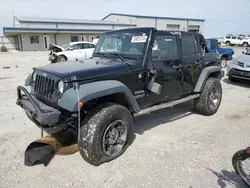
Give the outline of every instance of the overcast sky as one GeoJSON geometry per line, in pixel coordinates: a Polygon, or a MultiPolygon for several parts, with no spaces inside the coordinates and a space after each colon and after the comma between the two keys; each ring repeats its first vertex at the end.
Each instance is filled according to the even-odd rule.
{"type": "Polygon", "coordinates": [[[112,12],[118,13],[133,14],[156,16],[199,18],[205,19],[205,37],[221,36],[228,34],[250,34],[250,25],[248,21],[250,16],[250,0],[239,0],[235,1],[231,0],[210,0],[206,1],[202,0],[0,0],[0,33],[2,33],[2,27],[6,26],[11,27],[12,25],[12,10],[14,10],[16,16],[52,17],[59,18],[88,19],[100,19],[112,12]]]}

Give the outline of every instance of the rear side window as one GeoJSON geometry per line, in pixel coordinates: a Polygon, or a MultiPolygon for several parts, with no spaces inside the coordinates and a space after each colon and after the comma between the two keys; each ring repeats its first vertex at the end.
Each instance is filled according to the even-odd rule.
{"type": "Polygon", "coordinates": [[[186,34],[188,35],[183,35],[182,38],[182,44],[183,56],[193,56],[197,54],[198,54],[198,50],[197,43],[195,36],[190,34],[186,34]]]}

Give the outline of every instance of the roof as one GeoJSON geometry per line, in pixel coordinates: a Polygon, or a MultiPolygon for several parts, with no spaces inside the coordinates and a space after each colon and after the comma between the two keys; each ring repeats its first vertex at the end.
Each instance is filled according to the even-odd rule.
{"type": "Polygon", "coordinates": [[[45,31],[56,32],[73,32],[71,31],[76,32],[105,32],[110,30],[96,29],[72,29],[56,28],[30,28],[14,27],[3,27],[3,30],[4,36],[8,30],[15,31],[42,31],[47,32],[45,31]]]}
{"type": "Polygon", "coordinates": [[[110,14],[106,16],[101,20],[104,20],[110,16],[114,15],[119,16],[135,17],[140,18],[146,18],[161,19],[166,19],[179,20],[183,20],[198,21],[203,21],[203,22],[206,20],[202,19],[186,18],[171,17],[167,17],[151,16],[138,15],[130,14],[126,14],[114,13],[110,13],[110,14]]]}
{"type": "Polygon", "coordinates": [[[15,17],[19,22],[24,23],[37,23],[54,24],[75,24],[92,25],[112,25],[129,26],[136,26],[136,24],[131,24],[116,22],[107,21],[95,20],[91,20],[73,19],[68,19],[56,18],[52,18],[34,17],[21,17],[17,16],[15,17]]]}

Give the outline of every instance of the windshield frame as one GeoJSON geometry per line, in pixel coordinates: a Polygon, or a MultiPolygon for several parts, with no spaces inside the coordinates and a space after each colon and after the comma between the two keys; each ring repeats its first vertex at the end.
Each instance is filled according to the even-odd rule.
{"type": "MultiPolygon", "coordinates": [[[[151,39],[151,34],[152,28],[132,28],[130,29],[123,29],[114,31],[110,31],[102,34],[99,38],[98,42],[95,49],[93,53],[93,57],[98,57],[103,54],[104,55],[109,56],[111,58],[113,54],[117,54],[121,55],[124,59],[131,59],[143,61],[147,50],[148,50],[148,45],[151,39]],[[147,38],[145,42],[144,41],[144,46],[141,54],[125,53],[120,52],[116,51],[112,52],[102,52],[101,49],[102,46],[104,41],[107,36],[118,35],[122,35],[126,33],[130,33],[129,34],[137,36],[141,34],[141,33],[145,33],[147,36],[147,38]]],[[[106,56],[102,56],[104,57],[106,56]]]]}

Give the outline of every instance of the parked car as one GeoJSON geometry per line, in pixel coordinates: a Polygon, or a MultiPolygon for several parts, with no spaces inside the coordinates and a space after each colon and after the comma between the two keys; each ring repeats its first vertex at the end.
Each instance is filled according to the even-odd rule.
{"type": "Polygon", "coordinates": [[[224,68],[227,66],[227,61],[231,60],[232,59],[234,54],[234,50],[231,48],[220,48],[218,42],[218,41],[219,40],[211,38],[213,39],[206,39],[206,43],[209,51],[211,53],[218,53],[219,57],[221,61],[221,67],[224,68]]]}
{"type": "Polygon", "coordinates": [[[190,32],[180,32],[174,33],[167,31],[162,31],[149,27],[139,27],[105,32],[100,37],[92,57],[81,62],[76,62],[52,64],[40,67],[36,67],[26,80],[26,85],[31,87],[30,93],[22,86],[18,86],[17,104],[24,109],[29,119],[49,134],[53,131],[66,131],[76,135],[75,140],[78,140],[79,151],[84,160],[95,166],[114,160],[125,152],[133,140],[133,118],[150,112],[179,104],[188,101],[193,101],[196,112],[208,116],[215,114],[220,107],[222,96],[222,88],[220,80],[224,73],[218,65],[219,58],[216,54],[207,53],[205,39],[201,34],[190,32]]]}
{"type": "Polygon", "coordinates": [[[224,39],[224,43],[228,46],[237,45],[247,47],[250,45],[250,39],[242,37],[243,36],[226,36],[224,39]]]}
{"type": "Polygon", "coordinates": [[[51,44],[49,49],[50,51],[49,56],[49,60],[52,63],[60,62],[69,61],[79,60],[89,58],[91,57],[95,48],[95,44],[88,42],[84,41],[80,41],[78,42],[73,42],[66,44],[62,46],[54,45],[56,44],[51,44]]]}
{"type": "Polygon", "coordinates": [[[227,71],[227,75],[230,81],[241,80],[241,79],[246,80],[250,80],[250,49],[246,49],[240,56],[235,57],[232,61],[228,63],[227,71]]]}

